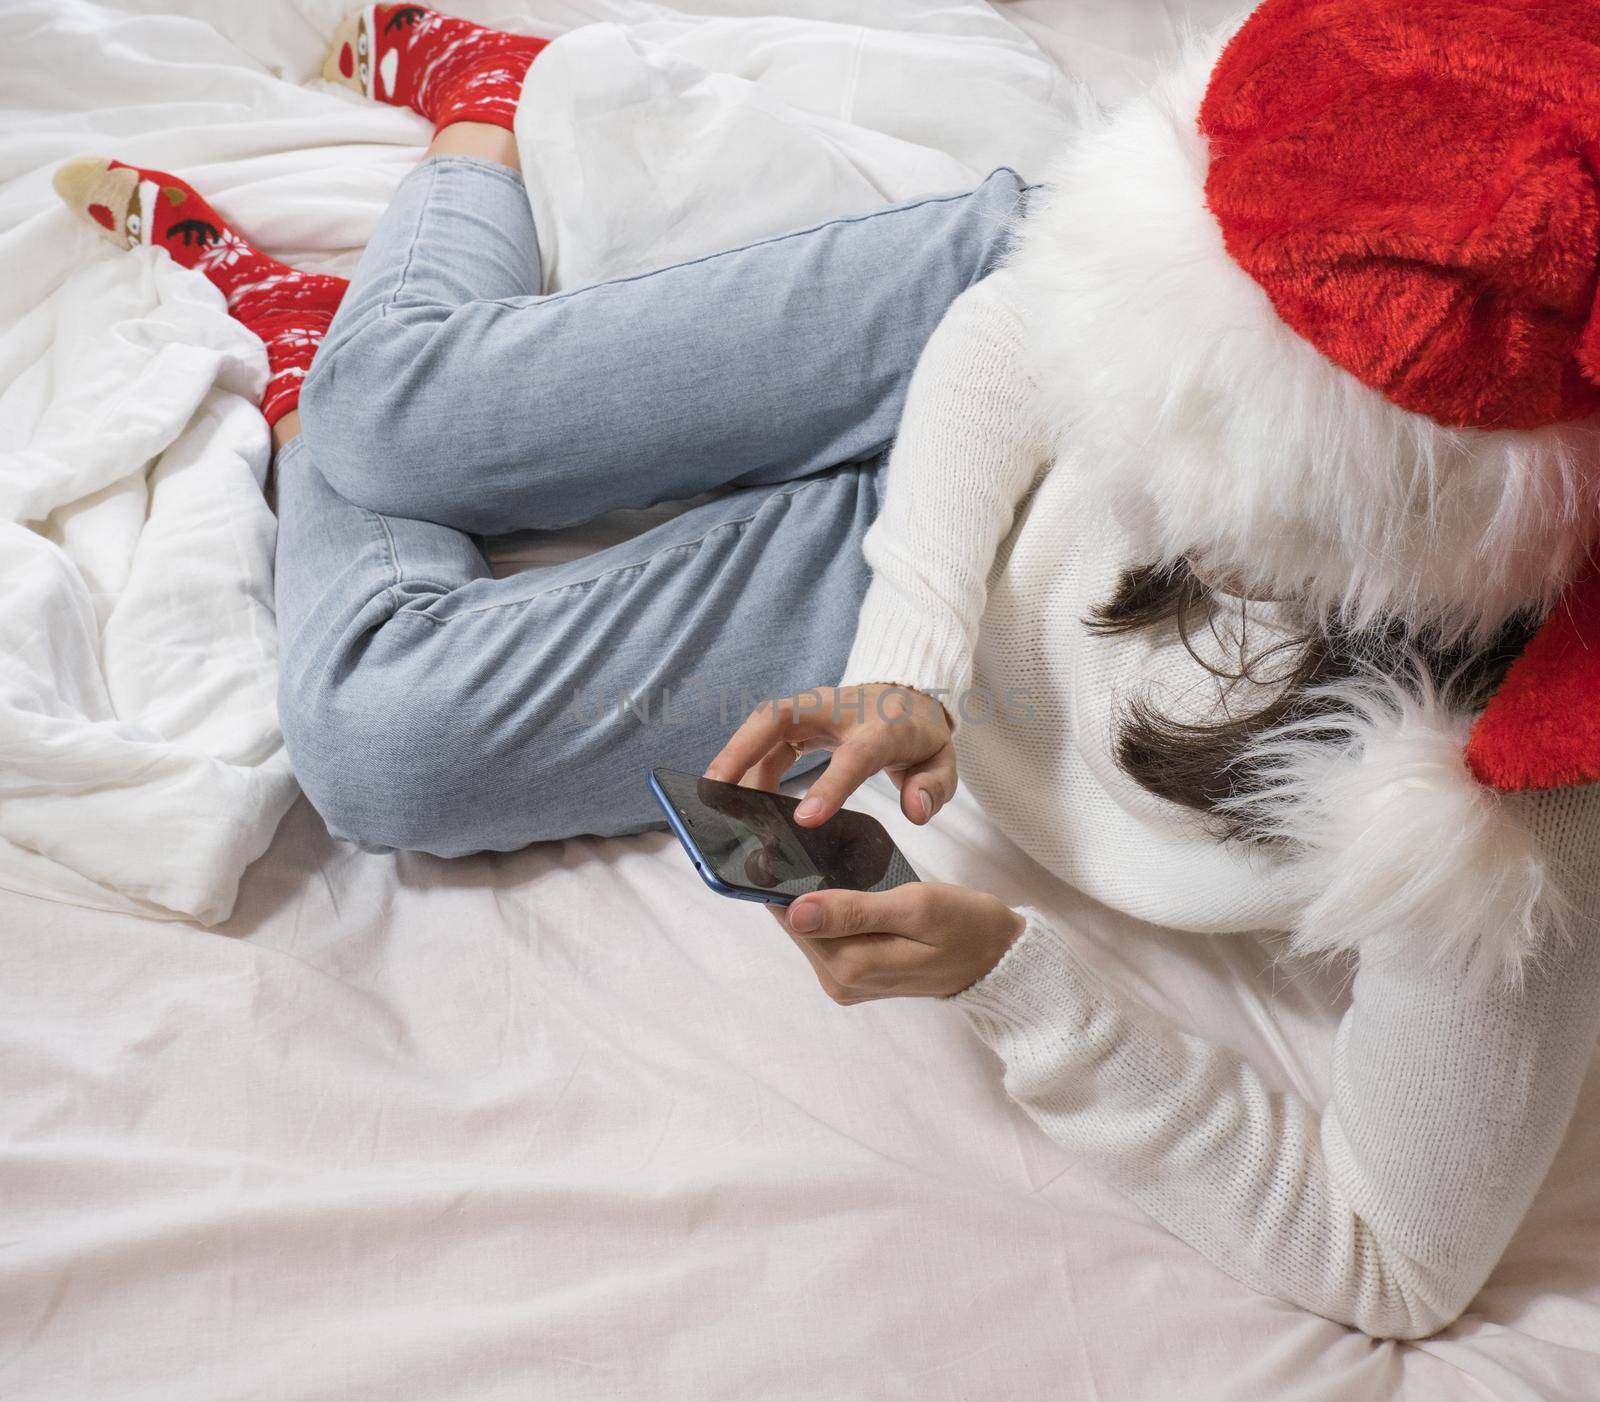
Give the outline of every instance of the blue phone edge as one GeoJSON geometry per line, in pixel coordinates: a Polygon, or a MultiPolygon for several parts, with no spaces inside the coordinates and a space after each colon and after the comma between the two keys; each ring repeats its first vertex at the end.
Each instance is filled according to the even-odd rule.
{"type": "Polygon", "coordinates": [[[792,903],[795,897],[779,893],[762,893],[755,890],[733,886],[720,878],[702,856],[686,826],[682,821],[674,803],[657,780],[656,772],[653,768],[648,775],[650,789],[665,814],[669,826],[676,836],[705,884],[718,894],[736,899],[783,907],[792,903]]]}

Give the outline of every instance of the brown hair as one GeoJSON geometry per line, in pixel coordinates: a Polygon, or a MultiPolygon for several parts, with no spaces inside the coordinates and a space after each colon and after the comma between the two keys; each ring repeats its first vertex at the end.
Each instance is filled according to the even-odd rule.
{"type": "Polygon", "coordinates": [[[1215,721],[1188,722],[1164,715],[1147,695],[1130,698],[1118,719],[1117,755],[1120,766],[1146,791],[1206,815],[1222,839],[1263,840],[1266,835],[1252,813],[1249,799],[1262,791],[1267,774],[1256,743],[1283,725],[1296,724],[1303,736],[1317,737],[1316,719],[1327,716],[1329,742],[1344,732],[1334,724],[1343,708],[1327,687],[1369,672],[1396,673],[1419,662],[1456,704],[1479,705],[1497,686],[1533,632],[1534,622],[1515,621],[1486,644],[1443,643],[1394,624],[1351,630],[1331,617],[1314,622],[1301,634],[1252,652],[1245,606],[1241,600],[1226,604],[1181,561],[1171,566],[1137,566],[1124,570],[1110,599],[1095,608],[1084,622],[1096,634],[1117,635],[1163,625],[1174,625],[1188,653],[1205,670],[1229,686],[1242,682],[1270,683],[1278,689],[1270,701],[1242,714],[1225,713],[1215,721]],[[1207,627],[1221,643],[1218,624],[1225,611],[1240,613],[1236,639],[1225,644],[1237,650],[1237,661],[1223,665],[1204,659],[1192,643],[1196,626],[1207,627]]]}

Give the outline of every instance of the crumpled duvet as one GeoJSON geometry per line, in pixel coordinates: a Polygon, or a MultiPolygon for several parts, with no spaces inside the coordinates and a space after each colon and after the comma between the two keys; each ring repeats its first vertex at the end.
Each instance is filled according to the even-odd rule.
{"type": "Polygon", "coordinates": [[[153,249],[91,264],[31,311],[0,343],[0,590],[0,885],[87,905],[222,920],[231,909],[240,873],[265,847],[296,791],[277,729],[274,699],[276,648],[271,592],[274,523],[260,488],[269,456],[265,426],[254,406],[266,374],[261,344],[226,315],[221,295],[153,249]]]}

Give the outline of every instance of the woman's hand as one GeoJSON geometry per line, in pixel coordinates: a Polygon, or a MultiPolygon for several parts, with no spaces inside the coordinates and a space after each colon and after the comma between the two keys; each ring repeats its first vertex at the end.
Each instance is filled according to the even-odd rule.
{"type": "Polygon", "coordinates": [[[830,762],[811,784],[794,817],[802,826],[815,827],[838,811],[852,792],[874,773],[885,771],[900,790],[902,811],[914,824],[924,824],[954,796],[957,785],[956,762],[948,716],[940,702],[908,687],[874,684],[843,688],[819,688],[793,698],[764,702],[756,708],[706,770],[706,778],[773,790],[800,754],[820,748],[834,751],[830,762]]]}
{"type": "Polygon", "coordinates": [[[960,992],[989,973],[1024,929],[1024,919],[993,895],[949,884],[912,883],[883,892],[830,890],[804,895],[784,910],[773,911],[814,967],[824,992],[841,1006],[891,997],[945,997],[960,992]]]}

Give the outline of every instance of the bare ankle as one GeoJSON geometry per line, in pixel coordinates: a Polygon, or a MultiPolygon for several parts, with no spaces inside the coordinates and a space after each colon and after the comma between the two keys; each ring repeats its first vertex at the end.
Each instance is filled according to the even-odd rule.
{"type": "Polygon", "coordinates": [[[301,432],[299,410],[292,410],[280,418],[272,427],[271,434],[274,452],[279,451],[301,432]]]}
{"type": "Polygon", "coordinates": [[[520,172],[520,159],[514,135],[509,129],[487,123],[464,121],[449,124],[438,129],[426,155],[467,155],[501,164],[520,172]]]}

